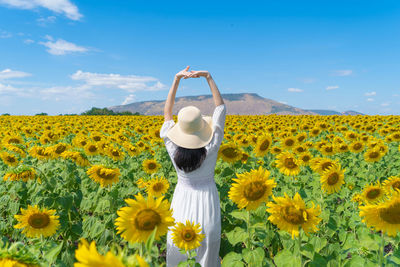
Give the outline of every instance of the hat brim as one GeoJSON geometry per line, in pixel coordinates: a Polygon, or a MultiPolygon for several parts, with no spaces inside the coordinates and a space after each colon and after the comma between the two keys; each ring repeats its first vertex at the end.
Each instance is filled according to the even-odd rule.
{"type": "Polygon", "coordinates": [[[207,145],[211,140],[213,136],[212,118],[209,116],[203,116],[202,118],[204,122],[203,128],[196,132],[189,134],[183,132],[180,128],[177,122],[167,133],[167,137],[173,142],[177,145],[186,148],[194,149],[203,147],[207,145]]]}

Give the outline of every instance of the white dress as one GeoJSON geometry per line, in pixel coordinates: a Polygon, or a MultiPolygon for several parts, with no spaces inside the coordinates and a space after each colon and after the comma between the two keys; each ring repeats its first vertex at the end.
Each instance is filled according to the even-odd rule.
{"type": "MultiPolygon", "coordinates": [[[[216,107],[212,117],[214,133],[211,142],[205,146],[207,151],[207,155],[201,166],[197,169],[191,172],[187,173],[177,167],[173,159],[173,155],[177,147],[166,135],[168,131],[175,123],[172,119],[164,122],[160,131],[160,137],[164,139],[166,148],[177,173],[178,181],[175,188],[171,204],[175,221],[185,223],[187,219],[196,224],[200,223],[202,229],[201,233],[205,235],[200,247],[196,249],[197,254],[196,261],[204,267],[217,267],[221,266],[219,256],[221,236],[221,226],[220,201],[214,178],[214,172],[219,148],[223,139],[226,111],[226,106],[223,104],[216,107]]],[[[182,261],[187,259],[186,255],[180,253],[178,248],[173,244],[171,226],[167,236],[167,256],[166,254],[167,267],[175,267],[182,261]]]]}

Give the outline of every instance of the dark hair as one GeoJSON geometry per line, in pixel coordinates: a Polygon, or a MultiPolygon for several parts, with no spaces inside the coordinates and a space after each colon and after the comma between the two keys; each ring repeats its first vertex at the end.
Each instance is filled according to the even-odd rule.
{"type": "Polygon", "coordinates": [[[207,151],[205,147],[203,147],[195,149],[191,149],[185,148],[178,146],[175,152],[174,156],[174,160],[178,168],[185,171],[186,172],[190,172],[195,170],[200,167],[202,163],[206,157],[207,151]]]}

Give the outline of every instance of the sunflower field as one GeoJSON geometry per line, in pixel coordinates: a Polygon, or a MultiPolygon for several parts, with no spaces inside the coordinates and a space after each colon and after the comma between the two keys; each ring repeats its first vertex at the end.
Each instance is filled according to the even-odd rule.
{"type": "MultiPolygon", "coordinates": [[[[227,115],[224,139],[219,150],[214,179],[220,196],[222,229],[220,255],[223,266],[400,266],[400,116],[348,116],[272,115],[249,116],[227,115]]],[[[174,222],[170,205],[177,180],[177,175],[163,142],[159,136],[164,117],[160,116],[0,116],[0,266],[113,266],[166,266],[166,232],[173,228],[173,241],[188,258],[178,266],[200,266],[195,261],[196,251],[204,237],[199,224],[174,222]]]]}

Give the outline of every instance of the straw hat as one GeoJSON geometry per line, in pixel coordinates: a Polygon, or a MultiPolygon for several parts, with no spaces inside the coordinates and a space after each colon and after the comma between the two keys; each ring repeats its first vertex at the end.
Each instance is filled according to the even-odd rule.
{"type": "Polygon", "coordinates": [[[212,125],[212,118],[209,116],[203,116],[198,108],[194,106],[186,106],[179,111],[178,116],[178,121],[167,133],[167,137],[173,142],[177,145],[182,147],[191,149],[200,148],[205,146],[211,141],[214,131],[212,125]]]}

